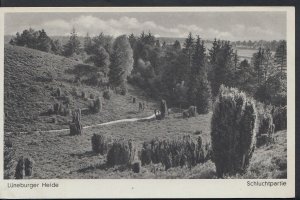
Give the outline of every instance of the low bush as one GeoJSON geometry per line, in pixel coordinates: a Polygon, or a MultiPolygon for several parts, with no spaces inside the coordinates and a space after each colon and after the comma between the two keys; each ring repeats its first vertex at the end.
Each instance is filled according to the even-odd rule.
{"type": "Polygon", "coordinates": [[[15,171],[15,178],[18,179],[23,179],[25,175],[26,176],[32,176],[33,172],[33,168],[34,162],[32,158],[30,157],[22,157],[24,156],[20,157],[17,163],[15,171]]]}
{"type": "Polygon", "coordinates": [[[81,98],[84,98],[82,99],[86,98],[86,95],[84,91],[82,91],[81,96],[81,98]]]}
{"type": "Polygon", "coordinates": [[[209,154],[209,150],[206,146],[202,147],[202,140],[200,135],[197,140],[193,140],[190,136],[182,136],[184,137],[173,140],[160,140],[156,138],[148,142],[144,142],[143,147],[141,153],[141,164],[144,165],[150,164],[151,162],[155,164],[158,163],[162,163],[165,167],[166,170],[172,167],[182,166],[187,166],[191,168],[197,164],[205,162],[208,158],[209,154]]]}
{"type": "Polygon", "coordinates": [[[140,173],[141,169],[141,161],[135,161],[132,165],[132,171],[135,173],[140,173]]]}
{"type": "Polygon", "coordinates": [[[107,165],[109,166],[122,165],[126,165],[128,166],[132,164],[135,159],[136,150],[134,144],[131,140],[116,140],[112,143],[112,147],[109,150],[107,154],[107,165]]]}
{"type": "Polygon", "coordinates": [[[197,115],[197,107],[195,106],[191,106],[186,110],[184,110],[182,114],[183,116],[183,118],[196,117],[197,115]]]}
{"type": "Polygon", "coordinates": [[[70,135],[81,135],[83,131],[83,128],[81,122],[81,110],[79,109],[77,109],[72,112],[72,122],[70,124],[70,135]]]}
{"type": "Polygon", "coordinates": [[[109,138],[103,135],[99,134],[93,134],[92,139],[91,137],[92,148],[93,152],[98,153],[100,153],[102,155],[107,154],[108,151],[111,144],[111,138],[109,138]]]}
{"type": "Polygon", "coordinates": [[[26,157],[24,160],[24,166],[25,176],[32,176],[33,172],[33,168],[34,162],[32,158],[30,157],[26,157]]]}
{"type": "Polygon", "coordinates": [[[4,179],[9,179],[14,178],[15,172],[13,171],[15,167],[14,166],[15,164],[14,159],[15,155],[15,151],[13,147],[12,149],[12,144],[10,140],[9,139],[5,139],[4,148],[4,179]]]}
{"type": "Polygon", "coordinates": [[[102,111],[102,102],[100,97],[98,97],[94,100],[90,99],[89,102],[89,110],[93,113],[97,113],[102,111]]]}
{"type": "Polygon", "coordinates": [[[256,141],[256,146],[259,147],[266,144],[267,145],[271,143],[273,139],[274,127],[272,115],[268,113],[266,113],[259,117],[259,126],[256,138],[257,142],[256,141]]]}
{"type": "Polygon", "coordinates": [[[56,96],[59,97],[61,96],[61,89],[59,88],[57,88],[56,92],[56,96]]]}
{"type": "Polygon", "coordinates": [[[18,179],[23,179],[25,175],[24,166],[24,159],[22,156],[18,161],[16,166],[15,173],[15,178],[18,179]]]}
{"type": "Polygon", "coordinates": [[[166,101],[162,99],[161,101],[160,110],[161,114],[161,118],[164,119],[166,115],[167,113],[168,115],[168,110],[166,101]]]}
{"type": "Polygon", "coordinates": [[[103,98],[109,100],[110,100],[112,94],[110,93],[112,93],[111,90],[107,89],[109,90],[105,90],[103,93],[103,98]]]}

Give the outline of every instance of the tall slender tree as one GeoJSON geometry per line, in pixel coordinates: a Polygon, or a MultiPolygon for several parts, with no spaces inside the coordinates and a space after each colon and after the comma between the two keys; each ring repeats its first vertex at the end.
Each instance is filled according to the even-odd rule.
{"type": "Polygon", "coordinates": [[[72,56],[74,54],[79,54],[80,52],[80,41],[77,35],[75,28],[73,27],[71,34],[71,35],[68,42],[63,46],[64,51],[64,55],[68,57],[72,56]]]}
{"type": "Polygon", "coordinates": [[[91,36],[90,38],[88,31],[84,39],[84,49],[87,54],[91,54],[92,52],[92,41],[91,36]]]}
{"type": "Polygon", "coordinates": [[[258,52],[253,54],[252,61],[254,67],[254,71],[255,69],[257,76],[256,74],[257,78],[257,83],[260,84],[263,79],[263,65],[265,58],[264,59],[265,53],[264,49],[260,48],[259,48],[258,52]]]}
{"type": "Polygon", "coordinates": [[[110,67],[109,78],[110,84],[114,87],[126,87],[127,81],[127,77],[131,72],[133,68],[133,52],[131,48],[130,44],[126,35],[121,35],[115,39],[113,46],[111,58],[111,63],[110,67]]]}
{"type": "Polygon", "coordinates": [[[275,61],[279,68],[281,72],[285,72],[283,71],[286,70],[287,62],[287,54],[286,41],[284,40],[282,41],[280,41],[280,43],[276,50],[275,55],[275,61]]]}
{"type": "MultiPolygon", "coordinates": [[[[234,80],[233,51],[232,46],[231,46],[229,41],[222,41],[221,44],[216,44],[219,49],[217,49],[215,57],[215,61],[210,60],[212,69],[211,70],[212,75],[210,80],[211,82],[211,86],[213,97],[214,97],[218,94],[219,88],[222,84],[226,85],[227,86],[233,86],[234,80]]],[[[214,51],[213,49],[211,52],[214,51]]]]}
{"type": "Polygon", "coordinates": [[[203,40],[202,42],[199,36],[197,36],[196,43],[195,42],[192,58],[192,64],[189,83],[188,86],[188,96],[190,104],[195,105],[197,108],[197,112],[203,114],[207,113],[209,111],[209,107],[211,99],[211,92],[208,80],[207,81],[206,60],[206,55],[205,51],[206,51],[203,40]]]}

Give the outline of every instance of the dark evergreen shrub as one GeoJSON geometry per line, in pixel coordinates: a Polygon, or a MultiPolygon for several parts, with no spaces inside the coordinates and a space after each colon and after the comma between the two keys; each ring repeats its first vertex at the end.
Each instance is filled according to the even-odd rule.
{"type": "Polygon", "coordinates": [[[111,96],[111,91],[109,90],[105,90],[103,93],[103,98],[109,100],[110,100],[111,96]]]}
{"type": "Polygon", "coordinates": [[[161,115],[161,117],[163,120],[168,112],[167,104],[165,100],[162,99],[161,102],[160,109],[161,115]]]}
{"type": "Polygon", "coordinates": [[[81,122],[81,111],[80,109],[76,109],[76,111],[75,109],[73,113],[72,111],[72,122],[70,124],[70,135],[81,135],[83,131],[83,128],[81,122]]]}
{"type": "Polygon", "coordinates": [[[136,149],[132,141],[131,140],[125,141],[127,140],[115,140],[112,145],[107,154],[107,164],[108,166],[123,165],[131,165],[135,158],[136,149]]]}
{"type": "Polygon", "coordinates": [[[275,132],[278,131],[282,130],[286,130],[287,128],[287,106],[282,106],[278,107],[274,107],[272,114],[273,116],[273,121],[275,125],[275,132]]]}
{"type": "Polygon", "coordinates": [[[255,147],[255,142],[257,122],[257,117],[256,108],[253,100],[249,98],[242,92],[240,92],[236,89],[232,88],[228,88],[222,85],[215,103],[211,123],[211,136],[213,159],[215,163],[218,177],[222,177],[226,174],[232,175],[238,173],[243,173],[247,169],[255,147]]]}
{"type": "Polygon", "coordinates": [[[93,134],[92,139],[91,137],[92,148],[93,152],[97,153],[101,153],[99,154],[103,155],[107,153],[110,146],[111,141],[110,138],[105,137],[104,135],[98,134],[93,134]]]}

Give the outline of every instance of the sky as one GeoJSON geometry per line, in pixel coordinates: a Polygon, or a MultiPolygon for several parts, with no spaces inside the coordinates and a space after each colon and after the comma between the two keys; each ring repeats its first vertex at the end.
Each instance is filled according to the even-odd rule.
{"type": "Polygon", "coordinates": [[[114,36],[133,33],[139,35],[142,31],[149,32],[158,37],[186,37],[190,31],[194,35],[198,35],[204,39],[211,39],[215,38],[234,41],[241,40],[277,40],[286,39],[286,12],[249,12],[238,12],[155,12],[115,13],[111,12],[99,13],[9,13],[5,14],[5,35],[13,35],[30,27],[36,30],[44,29],[49,36],[69,35],[74,26],[78,34],[84,37],[88,31],[90,36],[95,36],[102,32],[114,36]]]}

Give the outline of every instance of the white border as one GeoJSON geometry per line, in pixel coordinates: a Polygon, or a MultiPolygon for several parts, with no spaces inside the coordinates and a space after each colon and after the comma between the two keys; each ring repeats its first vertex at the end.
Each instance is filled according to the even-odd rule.
{"type": "MultiPolygon", "coordinates": [[[[84,179],[23,180],[21,181],[15,180],[3,180],[3,167],[0,168],[0,197],[3,198],[110,198],[118,198],[160,197],[177,198],[184,197],[188,198],[197,197],[283,197],[295,197],[295,11],[294,7],[102,7],[86,8],[82,7],[72,8],[64,8],[60,7],[56,8],[34,7],[36,8],[0,8],[0,37],[2,40],[0,49],[1,85],[1,100],[0,110],[3,114],[4,100],[3,96],[4,78],[4,14],[18,12],[205,12],[260,11],[269,12],[280,11],[287,12],[287,44],[288,104],[287,152],[288,156],[288,179],[254,179],[258,181],[262,180],[271,181],[287,181],[287,187],[246,187],[248,179],[205,179],[199,180],[193,179],[189,180],[185,179],[174,179],[170,180],[164,179],[84,179]],[[54,182],[59,183],[60,188],[17,189],[7,189],[7,183],[17,183],[21,182],[32,183],[54,182]]],[[[2,130],[0,136],[0,166],[3,166],[3,115],[0,115],[0,130],[2,130]]]]}

